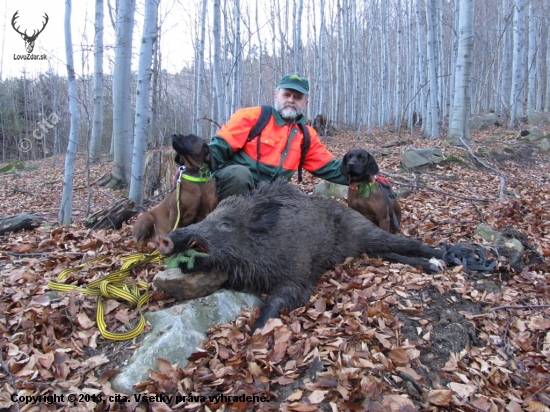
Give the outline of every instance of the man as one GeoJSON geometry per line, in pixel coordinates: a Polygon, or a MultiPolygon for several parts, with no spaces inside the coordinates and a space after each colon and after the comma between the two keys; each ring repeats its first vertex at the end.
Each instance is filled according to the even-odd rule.
{"type": "Polygon", "coordinates": [[[225,125],[214,135],[210,144],[216,165],[215,176],[219,201],[231,195],[243,194],[251,190],[261,181],[273,181],[279,178],[290,180],[298,168],[300,161],[302,144],[304,136],[298,124],[302,124],[307,127],[310,135],[310,144],[303,162],[303,168],[317,177],[339,184],[348,184],[348,178],[340,173],[341,160],[337,160],[321,142],[317,133],[312,127],[305,125],[304,111],[308,102],[309,80],[296,73],[283,76],[274,93],[274,104],[269,121],[258,137],[251,141],[247,141],[250,131],[260,117],[261,107],[244,108],[237,110],[225,125]],[[256,139],[260,139],[259,151],[256,139]]]}

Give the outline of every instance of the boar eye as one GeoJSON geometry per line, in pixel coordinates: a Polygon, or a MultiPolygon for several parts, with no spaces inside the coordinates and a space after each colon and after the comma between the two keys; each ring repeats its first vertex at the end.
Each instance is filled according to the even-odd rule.
{"type": "Polygon", "coordinates": [[[233,226],[230,221],[226,220],[221,220],[218,224],[218,228],[221,230],[225,231],[229,231],[233,230],[233,226]]]}

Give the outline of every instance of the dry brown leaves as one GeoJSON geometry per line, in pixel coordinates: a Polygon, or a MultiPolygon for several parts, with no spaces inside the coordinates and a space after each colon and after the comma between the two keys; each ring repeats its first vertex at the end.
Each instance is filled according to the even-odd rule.
{"type": "MultiPolygon", "coordinates": [[[[329,147],[337,156],[358,145],[374,152],[380,166],[398,189],[410,189],[412,194],[402,199],[403,233],[435,245],[463,241],[485,243],[473,233],[481,221],[499,230],[511,226],[523,234],[530,248],[524,257],[529,265],[521,272],[513,271],[505,257],[500,257],[499,269],[488,275],[465,273],[461,267],[451,267],[433,277],[410,267],[367,258],[347,262],[324,275],[308,304],[269,322],[252,336],[249,331],[256,313],[245,312],[231,324],[213,325],[200,349],[191,357],[188,365],[173,365],[160,358],[148,381],[135,384],[136,392],[195,397],[182,402],[105,402],[105,396],[114,395],[108,380],[117,372],[105,364],[125,349],[102,340],[95,324],[95,299],[73,292],[58,296],[47,291],[46,284],[62,270],[99,255],[111,256],[100,264],[73,274],[69,282],[82,285],[118,266],[120,255],[134,253],[127,225],[119,232],[86,230],[78,223],[65,228],[43,226],[33,231],[8,235],[0,247],[0,347],[2,351],[0,407],[33,410],[188,410],[379,411],[452,410],[477,411],[549,411],[550,404],[550,272],[547,261],[550,254],[550,195],[547,188],[550,172],[548,161],[535,152],[526,156],[514,133],[502,131],[499,142],[481,146],[484,135],[478,134],[473,148],[493,169],[487,169],[468,156],[467,152],[438,142],[415,140],[416,147],[438,144],[446,154],[462,159],[413,173],[399,169],[399,155],[405,146],[392,146],[382,157],[380,144],[399,139],[385,130],[368,137],[342,132],[329,147]],[[27,395],[79,393],[104,395],[102,402],[16,405],[9,398],[12,394],[27,395]],[[445,319],[437,314],[454,311],[450,329],[471,325],[464,348],[443,354],[437,345],[452,348],[454,342],[444,342],[440,327],[445,319]],[[222,403],[208,396],[240,396],[264,396],[265,402],[248,402],[236,398],[222,403]],[[503,147],[516,147],[516,154],[498,149],[503,147]],[[499,198],[504,178],[506,195],[499,198]],[[481,147],[496,151],[486,154],[481,147]]],[[[0,203],[6,215],[29,212],[53,218],[57,212],[61,188],[61,171],[42,161],[38,171],[0,177],[7,190],[0,195],[0,203]]],[[[114,301],[107,309],[110,328],[135,320],[135,314],[114,301]]],[[[117,192],[101,191],[92,193],[92,212],[109,204],[117,192]]],[[[135,275],[150,282],[158,268],[153,265],[140,269],[135,275]]],[[[84,218],[86,190],[82,179],[76,208],[84,218]]],[[[317,180],[307,175],[301,189],[311,191],[317,180]]],[[[149,311],[164,305],[158,296],[150,301],[149,311]]],[[[98,178],[102,169],[91,170],[98,178]]],[[[76,177],[86,178],[81,170],[76,177]]]]}

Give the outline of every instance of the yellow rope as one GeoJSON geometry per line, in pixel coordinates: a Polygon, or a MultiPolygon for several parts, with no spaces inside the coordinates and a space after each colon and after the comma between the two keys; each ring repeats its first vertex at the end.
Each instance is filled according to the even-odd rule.
{"type": "Polygon", "coordinates": [[[141,312],[142,306],[146,304],[149,296],[147,289],[147,283],[143,281],[135,282],[124,281],[134,267],[139,264],[151,262],[158,262],[161,258],[157,250],[149,254],[140,253],[122,257],[123,263],[121,269],[108,275],[90,282],[85,288],[74,285],[68,285],[63,283],[70,273],[74,272],[87,265],[103,260],[106,256],[102,256],[92,259],[73,268],[69,268],[64,270],[60,273],[55,281],[48,282],[48,288],[53,290],[64,291],[75,290],[93,296],[98,296],[98,304],[96,314],[96,321],[100,332],[105,339],[118,340],[129,340],[139,335],[143,330],[146,324],[145,318],[141,312]],[[108,331],[104,316],[103,300],[106,299],[116,299],[125,301],[132,307],[136,307],[140,313],[140,321],[133,329],[128,332],[122,333],[116,333],[108,331]]]}
{"type": "Polygon", "coordinates": [[[174,226],[173,231],[177,229],[178,227],[181,215],[180,195],[181,185],[181,176],[178,180],[176,190],[176,200],[177,212],[178,212],[176,221],[174,226]]]}

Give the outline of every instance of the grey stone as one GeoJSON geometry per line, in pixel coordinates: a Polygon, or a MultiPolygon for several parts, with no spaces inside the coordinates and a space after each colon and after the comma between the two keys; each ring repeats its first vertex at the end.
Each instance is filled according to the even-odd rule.
{"type": "Polygon", "coordinates": [[[550,125],[550,114],[545,112],[539,111],[534,111],[530,113],[529,112],[527,119],[527,123],[532,124],[537,124],[550,125]]]}
{"type": "Polygon", "coordinates": [[[324,181],[316,185],[314,189],[314,193],[330,198],[345,199],[347,198],[348,186],[324,181]]]}
{"type": "Polygon", "coordinates": [[[480,116],[482,120],[486,123],[493,123],[497,121],[498,120],[498,116],[494,113],[486,113],[480,116]]]}
{"type": "Polygon", "coordinates": [[[206,338],[206,332],[211,324],[227,323],[233,320],[240,314],[241,308],[251,309],[254,305],[258,306],[262,304],[260,299],[253,295],[224,290],[220,290],[208,296],[188,301],[163,310],[145,313],[145,317],[153,326],[151,331],[147,333],[139,348],[128,361],[126,366],[115,377],[111,383],[114,390],[121,393],[130,394],[134,393],[133,385],[148,379],[148,370],[157,368],[157,359],[162,358],[173,364],[177,363],[184,367],[188,362],[187,358],[196,351],[196,349],[200,341],[206,338]]]}
{"type": "Polygon", "coordinates": [[[418,167],[429,164],[429,161],[425,158],[413,151],[407,151],[403,153],[401,160],[402,164],[409,169],[418,167]]]}
{"type": "Polygon", "coordinates": [[[475,231],[476,234],[480,234],[482,238],[498,248],[507,248],[507,252],[506,254],[512,262],[523,255],[524,251],[524,247],[519,240],[505,236],[504,236],[499,232],[484,224],[479,224],[475,231]]]}
{"type": "Polygon", "coordinates": [[[437,148],[425,148],[421,149],[409,148],[402,154],[401,161],[404,166],[408,168],[413,168],[421,166],[428,164],[436,164],[440,162],[444,159],[441,149],[437,148]]]}
{"type": "Polygon", "coordinates": [[[550,144],[548,139],[546,138],[542,139],[541,139],[539,143],[539,148],[543,151],[548,152],[550,149],[550,144]]]}
{"type": "Polygon", "coordinates": [[[529,132],[528,136],[527,134],[527,139],[530,141],[535,141],[541,139],[544,135],[541,130],[537,127],[533,127],[528,130],[529,132]]]}
{"type": "Polygon", "coordinates": [[[469,127],[471,131],[477,131],[482,130],[488,128],[488,127],[486,123],[481,116],[477,116],[476,117],[469,119],[469,127]]]}
{"type": "Polygon", "coordinates": [[[495,230],[489,226],[482,224],[481,224],[476,228],[475,232],[476,234],[480,234],[483,238],[484,240],[489,241],[493,241],[498,237],[500,236],[499,232],[495,230]]]}

